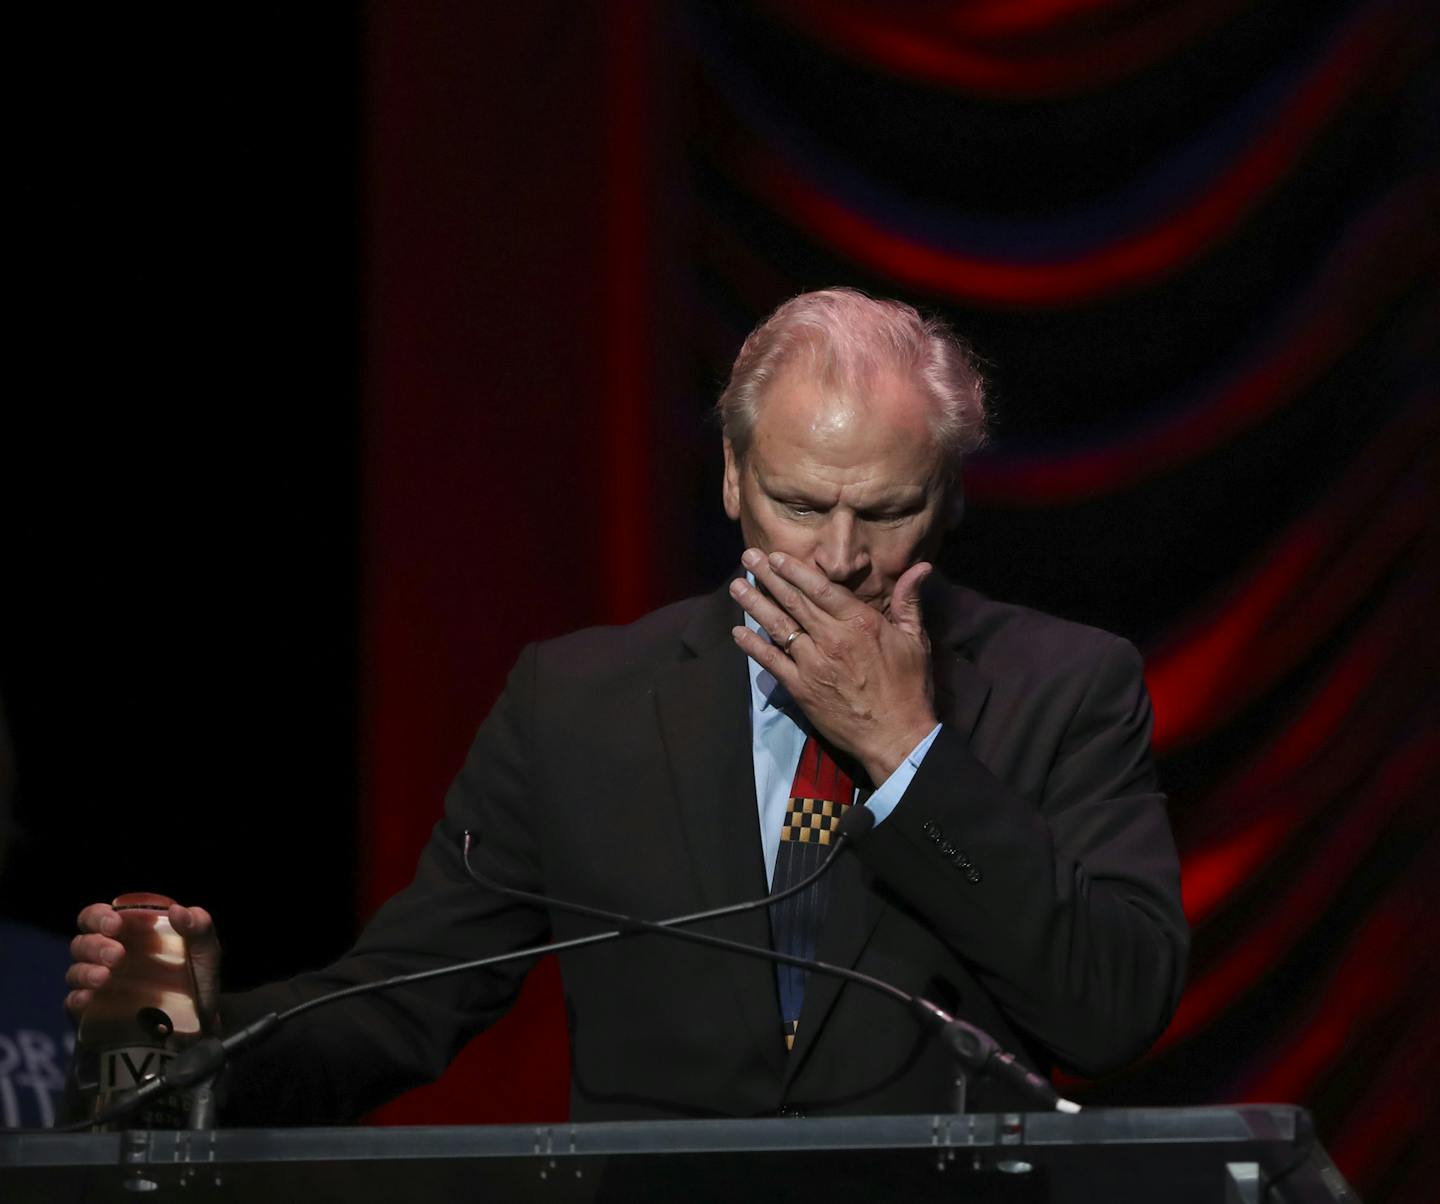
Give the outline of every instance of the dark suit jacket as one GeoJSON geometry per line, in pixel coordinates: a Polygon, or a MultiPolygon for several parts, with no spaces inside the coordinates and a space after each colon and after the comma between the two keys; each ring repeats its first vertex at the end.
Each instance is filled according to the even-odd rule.
{"type": "MultiPolygon", "coordinates": [[[[1042,1071],[1057,1063],[1085,1074],[1109,1070],[1141,1053],[1161,1031],[1180,996],[1187,946],[1176,853],[1149,754],[1150,711],[1137,654],[1126,641],[936,581],[925,597],[941,732],[896,811],[837,865],[818,956],[890,981],[976,1023],[1042,1071]]],[[[469,882],[460,859],[460,832],[477,833],[476,865],[512,885],[656,919],[763,895],[765,884],[751,763],[746,662],[728,634],[741,615],[724,590],[662,609],[625,628],[588,630],[526,649],[475,741],[411,885],[380,911],[347,957],[322,972],[224,1000],[227,1026],[339,986],[588,931],[586,921],[499,901],[469,882]]],[[[572,1118],[945,1111],[951,1106],[954,1069],[900,1005],[861,988],[811,976],[794,1052],[784,1049],[772,966],[648,935],[562,957],[573,1058],[572,1118]]],[[[346,1119],[441,1071],[465,1041],[511,1004],[524,971],[481,972],[317,1009],[232,1069],[230,1121],[268,1123],[346,1119]]],[[[765,909],[713,925],[724,936],[768,946],[765,909]]],[[[973,1108],[1013,1102],[974,1083],[973,1108]]]]}

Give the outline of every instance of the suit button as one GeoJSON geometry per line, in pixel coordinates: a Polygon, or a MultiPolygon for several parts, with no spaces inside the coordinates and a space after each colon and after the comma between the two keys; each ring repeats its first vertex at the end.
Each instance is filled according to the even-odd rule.
{"type": "Polygon", "coordinates": [[[941,830],[936,822],[932,820],[927,820],[922,826],[922,832],[932,840],[939,841],[942,836],[941,830]]]}
{"type": "Polygon", "coordinates": [[[778,1116],[784,1118],[804,1118],[805,1113],[799,1109],[789,1105],[782,1105],[777,1112],[778,1116]]]}
{"type": "Polygon", "coordinates": [[[950,841],[945,841],[941,847],[942,853],[948,858],[954,858],[958,851],[957,847],[950,841]]]}
{"type": "Polygon", "coordinates": [[[972,866],[967,871],[965,876],[970,883],[975,884],[979,884],[982,879],[982,875],[980,871],[972,866]]]}

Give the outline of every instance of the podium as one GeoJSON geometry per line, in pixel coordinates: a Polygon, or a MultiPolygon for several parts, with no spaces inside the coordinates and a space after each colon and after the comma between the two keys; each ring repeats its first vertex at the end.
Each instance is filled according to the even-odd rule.
{"type": "Polygon", "coordinates": [[[1092,1109],[1073,1116],[1049,1113],[681,1121],[485,1127],[226,1129],[201,1132],[137,1131],[98,1134],[0,1133],[0,1201],[62,1204],[117,1201],[367,1202],[483,1201],[487,1204],[673,1201],[689,1204],[823,1201],[828,1204],[949,1201],[1206,1204],[1350,1204],[1357,1198],[1317,1141],[1307,1112],[1286,1104],[1196,1108],[1092,1109]]]}

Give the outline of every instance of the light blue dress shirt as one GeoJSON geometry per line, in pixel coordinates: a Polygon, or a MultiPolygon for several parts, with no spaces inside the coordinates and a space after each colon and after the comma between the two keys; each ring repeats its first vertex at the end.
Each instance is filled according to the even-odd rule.
{"type": "MultiPolygon", "coordinates": [[[[754,661],[747,658],[751,691],[752,752],[761,839],[768,883],[772,884],[781,831],[790,796],[790,791],[809,730],[808,722],[773,675],[754,661]]],[[[863,804],[874,813],[877,824],[887,818],[904,794],[939,731],[938,723],[863,804]]],[[[747,613],[746,626],[768,641],[768,634],[747,613]]]]}

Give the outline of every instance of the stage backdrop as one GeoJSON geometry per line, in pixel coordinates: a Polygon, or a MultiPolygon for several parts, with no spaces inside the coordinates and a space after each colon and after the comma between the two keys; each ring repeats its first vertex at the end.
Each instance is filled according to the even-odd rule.
{"type": "MultiPolygon", "coordinates": [[[[723,577],[739,547],[718,509],[719,445],[704,416],[744,331],[794,291],[841,282],[903,297],[950,317],[991,367],[995,440],[967,473],[968,517],[945,567],[982,590],[1126,633],[1145,651],[1196,941],[1188,996],[1158,1048],[1135,1070],[1071,1090],[1091,1102],[1293,1100],[1314,1109],[1332,1153],[1368,1199],[1421,1200],[1436,1177],[1437,1010],[1440,706],[1437,696],[1436,239],[1434,8],[1417,0],[1062,0],[896,5],[864,0],[586,5],[555,1],[520,6],[376,5],[367,37],[364,174],[366,275],[362,911],[404,883],[470,737],[522,642],[586,623],[622,620],[723,577]]],[[[552,968],[541,968],[516,1013],[471,1048],[443,1083],[381,1112],[385,1120],[554,1120],[565,1113],[564,1025],[552,968]]]]}

